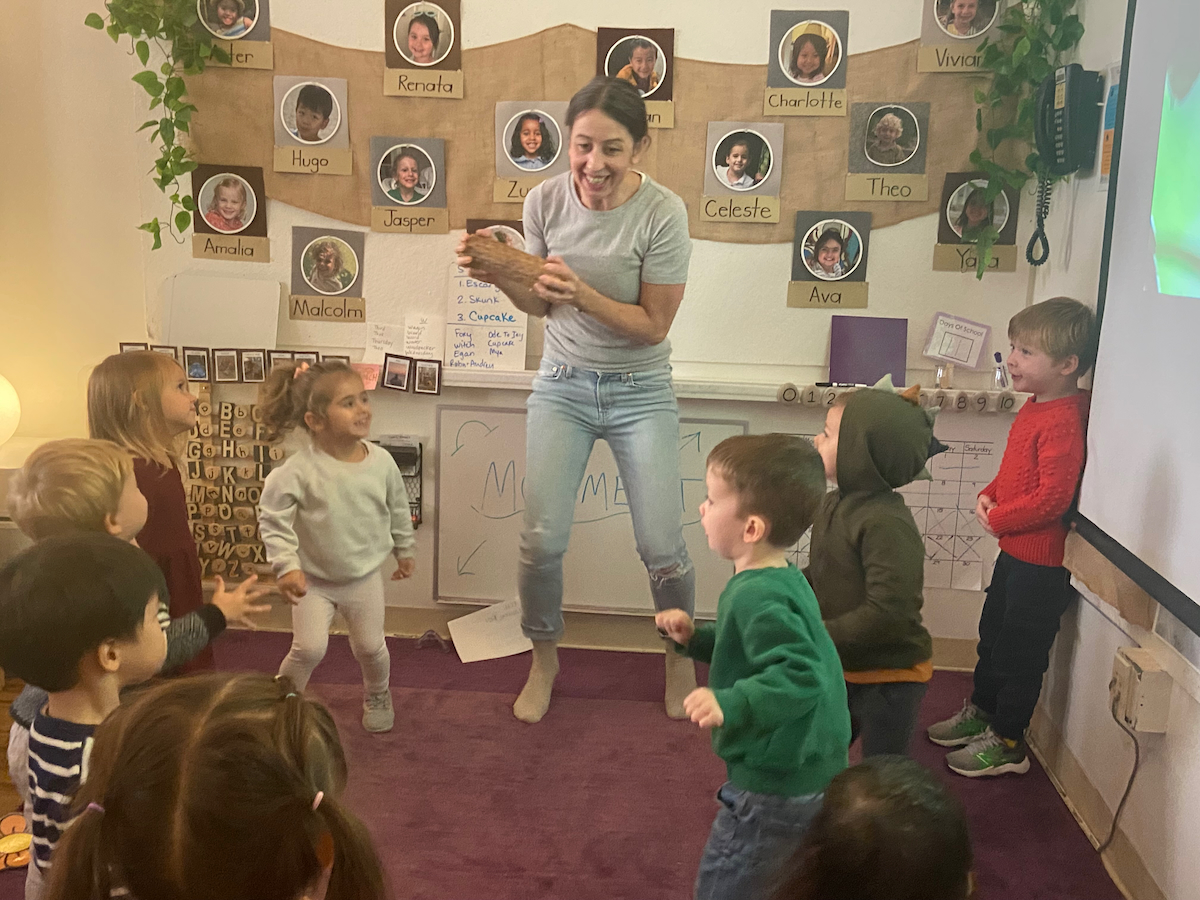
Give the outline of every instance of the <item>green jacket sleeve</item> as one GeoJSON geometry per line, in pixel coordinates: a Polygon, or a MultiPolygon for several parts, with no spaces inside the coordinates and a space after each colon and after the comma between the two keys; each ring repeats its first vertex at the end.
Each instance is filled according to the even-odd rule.
{"type": "Polygon", "coordinates": [[[817,645],[805,621],[782,604],[768,602],[746,615],[748,620],[740,628],[743,640],[743,648],[754,674],[739,679],[731,687],[713,691],[724,715],[724,728],[739,730],[748,726],[769,729],[811,713],[828,688],[821,678],[825,667],[820,658],[817,645]]]}
{"type": "Polygon", "coordinates": [[[826,627],[836,646],[854,643],[872,643],[892,637],[898,628],[902,630],[911,627],[914,611],[919,609],[923,602],[924,546],[920,534],[907,523],[889,516],[882,516],[871,520],[864,526],[859,542],[865,585],[865,601],[844,614],[825,621],[826,627]]]}
{"type": "Polygon", "coordinates": [[[713,653],[715,645],[716,627],[714,623],[708,623],[696,627],[692,637],[687,646],[681,650],[688,656],[705,663],[711,663],[713,653]]]}

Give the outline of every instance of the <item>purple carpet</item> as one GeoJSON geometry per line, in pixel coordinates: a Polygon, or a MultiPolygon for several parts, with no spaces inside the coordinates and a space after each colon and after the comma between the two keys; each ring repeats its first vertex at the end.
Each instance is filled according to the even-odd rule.
{"type": "MultiPolygon", "coordinates": [[[[351,764],[347,801],[371,829],[387,869],[394,897],[410,900],[532,900],[539,897],[584,900],[686,900],[715,809],[713,794],[723,780],[723,767],[709,749],[708,738],[688,723],[672,722],[662,713],[662,656],[564,649],[552,712],[536,727],[516,722],[509,707],[527,672],[528,656],[463,665],[454,656],[404,640],[390,640],[397,727],[390,735],[369,735],[361,729],[361,676],[344,637],[333,637],[326,658],[313,677],[311,689],[335,713],[351,764]]],[[[943,767],[944,750],[918,738],[914,747],[920,761],[942,774],[963,800],[970,815],[980,900],[1122,900],[1099,859],[1035,760],[1030,775],[971,781],[953,775],[943,767]]],[[[215,645],[220,669],[274,672],[291,639],[286,633],[230,632],[215,645]]],[[[969,689],[969,675],[937,673],[922,707],[922,726],[954,713],[969,689]]],[[[0,873],[0,900],[20,897],[22,873],[0,873]]]]}

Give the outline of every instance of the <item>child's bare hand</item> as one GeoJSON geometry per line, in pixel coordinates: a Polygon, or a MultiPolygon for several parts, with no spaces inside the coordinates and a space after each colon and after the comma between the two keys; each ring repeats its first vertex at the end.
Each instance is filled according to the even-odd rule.
{"type": "Polygon", "coordinates": [[[256,627],[248,616],[270,611],[270,604],[254,602],[269,592],[269,588],[264,586],[254,587],[258,576],[252,575],[231,591],[227,591],[223,579],[217,575],[217,587],[211,602],[220,609],[227,622],[239,622],[252,628],[256,627]]]}
{"type": "Polygon", "coordinates": [[[656,626],[676,643],[685,646],[689,643],[695,631],[694,622],[687,613],[679,609],[670,609],[657,613],[655,619],[656,626]]]}
{"type": "Polygon", "coordinates": [[[411,576],[415,569],[415,558],[401,558],[397,560],[397,568],[390,580],[402,580],[411,576]]]}
{"type": "Polygon", "coordinates": [[[684,700],[684,710],[692,721],[702,728],[720,727],[724,722],[723,712],[712,690],[706,687],[694,689],[684,700]]]}
{"type": "Polygon", "coordinates": [[[986,533],[995,537],[995,533],[990,525],[988,516],[991,510],[998,505],[993,499],[986,495],[979,495],[975,513],[977,520],[986,533]]]}
{"type": "Polygon", "coordinates": [[[307,585],[304,573],[297,569],[289,572],[279,578],[276,583],[276,589],[281,594],[285,601],[293,605],[297,604],[300,597],[304,596],[307,591],[307,585]]]}

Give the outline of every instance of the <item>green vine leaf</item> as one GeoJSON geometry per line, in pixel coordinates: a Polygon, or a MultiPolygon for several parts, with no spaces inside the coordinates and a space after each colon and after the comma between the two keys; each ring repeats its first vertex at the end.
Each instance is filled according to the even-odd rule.
{"type": "Polygon", "coordinates": [[[104,27],[104,21],[99,15],[93,12],[88,14],[85,18],[84,24],[88,27],[98,30],[102,30],[104,27]]]}
{"type": "Polygon", "coordinates": [[[144,41],[138,41],[135,45],[135,51],[138,58],[142,65],[145,66],[149,59],[149,45],[144,41]]]}

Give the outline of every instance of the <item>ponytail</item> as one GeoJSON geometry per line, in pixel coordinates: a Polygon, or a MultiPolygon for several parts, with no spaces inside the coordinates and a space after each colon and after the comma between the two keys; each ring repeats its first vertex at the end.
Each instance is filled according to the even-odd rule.
{"type": "Polygon", "coordinates": [[[309,412],[323,419],[333,396],[334,378],[325,376],[359,376],[350,366],[339,360],[325,360],[316,363],[282,362],[274,367],[260,387],[258,395],[258,411],[267,429],[269,441],[278,441],[298,427],[308,428],[304,415],[309,412]]]}

